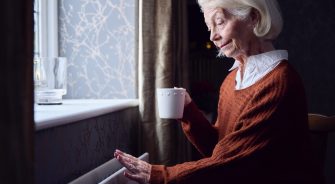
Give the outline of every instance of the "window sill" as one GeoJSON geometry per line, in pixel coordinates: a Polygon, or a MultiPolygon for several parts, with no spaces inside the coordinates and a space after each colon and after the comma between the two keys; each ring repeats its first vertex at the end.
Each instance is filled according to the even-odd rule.
{"type": "Polygon", "coordinates": [[[101,99],[97,100],[89,99],[75,99],[77,100],[64,99],[62,105],[35,105],[34,109],[35,123],[35,130],[37,131],[53,127],[70,123],[97,116],[121,110],[130,107],[135,107],[139,105],[138,99],[124,99],[120,100],[116,99],[101,99]]]}

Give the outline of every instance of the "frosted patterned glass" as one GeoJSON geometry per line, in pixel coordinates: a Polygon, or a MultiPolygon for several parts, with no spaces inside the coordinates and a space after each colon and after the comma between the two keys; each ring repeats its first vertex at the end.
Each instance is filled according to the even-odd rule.
{"type": "Polygon", "coordinates": [[[65,98],[122,98],[136,98],[136,75],[137,73],[135,57],[135,0],[61,0],[59,3],[59,27],[60,55],[68,58],[68,90],[65,98]]]}

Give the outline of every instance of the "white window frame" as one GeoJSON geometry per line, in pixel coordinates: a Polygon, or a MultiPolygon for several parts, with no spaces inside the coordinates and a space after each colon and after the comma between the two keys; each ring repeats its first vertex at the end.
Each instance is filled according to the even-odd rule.
{"type": "Polygon", "coordinates": [[[42,57],[57,57],[59,56],[58,51],[58,5],[57,0],[36,0],[34,1],[39,1],[39,50],[39,56],[42,57]]]}

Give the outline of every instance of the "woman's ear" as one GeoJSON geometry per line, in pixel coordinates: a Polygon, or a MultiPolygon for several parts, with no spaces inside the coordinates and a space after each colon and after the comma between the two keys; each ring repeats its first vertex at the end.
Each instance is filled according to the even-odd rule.
{"type": "Polygon", "coordinates": [[[251,21],[254,27],[260,22],[260,16],[261,18],[259,11],[257,9],[253,8],[252,9],[250,13],[250,15],[251,21]]]}

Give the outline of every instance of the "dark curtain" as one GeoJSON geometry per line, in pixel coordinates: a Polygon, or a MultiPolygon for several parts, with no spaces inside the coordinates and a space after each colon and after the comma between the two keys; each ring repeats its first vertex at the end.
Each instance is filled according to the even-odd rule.
{"type": "Polygon", "coordinates": [[[33,109],[33,76],[32,72],[33,62],[33,0],[3,0],[1,3],[0,18],[1,26],[0,30],[1,44],[1,50],[0,59],[1,63],[0,70],[1,101],[0,132],[0,169],[0,183],[33,183],[33,136],[34,132],[33,109]]]}
{"type": "Polygon", "coordinates": [[[158,163],[170,165],[185,161],[190,158],[190,146],[182,132],[179,122],[171,120],[163,120],[158,117],[156,105],[156,88],[161,87],[172,87],[176,86],[188,89],[188,41],[187,18],[187,1],[173,0],[166,0],[162,1],[152,0],[142,0],[139,4],[139,64],[139,92],[142,136],[140,140],[143,151],[149,152],[151,163],[158,163]]]}

